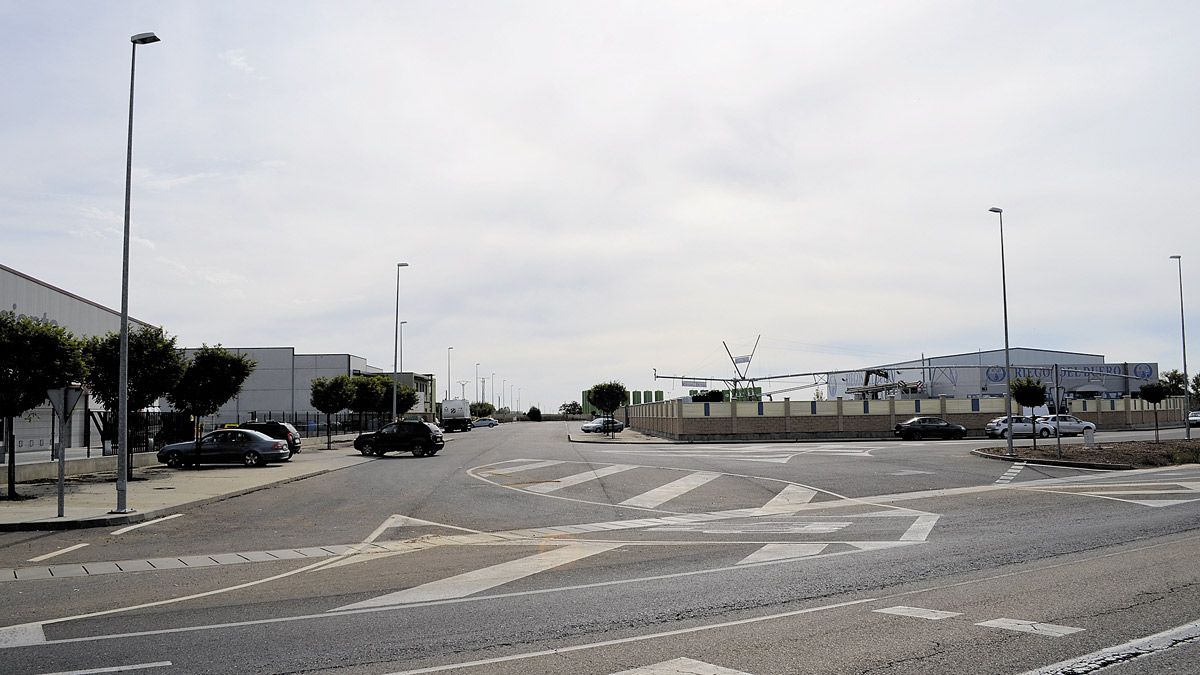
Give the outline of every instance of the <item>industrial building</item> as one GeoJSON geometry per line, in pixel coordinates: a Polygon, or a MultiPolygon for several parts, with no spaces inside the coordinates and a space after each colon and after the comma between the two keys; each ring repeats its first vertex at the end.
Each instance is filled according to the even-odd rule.
{"type": "MultiPolygon", "coordinates": [[[[1003,349],[922,358],[849,371],[833,371],[826,373],[828,399],[884,399],[893,396],[900,399],[933,398],[984,398],[1005,396],[1008,380],[1003,349]]],[[[1060,389],[1065,399],[1083,399],[1137,397],[1140,385],[1159,381],[1159,364],[1144,361],[1108,362],[1103,355],[1042,349],[1016,347],[1009,350],[1012,378],[1029,376],[1041,379],[1049,391],[1053,391],[1056,365],[1060,389]]]]}

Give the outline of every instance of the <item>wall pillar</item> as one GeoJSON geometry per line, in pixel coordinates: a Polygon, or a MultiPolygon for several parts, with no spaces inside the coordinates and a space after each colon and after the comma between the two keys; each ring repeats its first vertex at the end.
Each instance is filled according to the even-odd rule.
{"type": "Polygon", "coordinates": [[[737,433],[737,410],[736,401],[731,395],[730,400],[730,425],[731,433],[737,433]]]}
{"type": "Polygon", "coordinates": [[[843,397],[838,396],[836,400],[836,409],[837,431],[842,432],[844,431],[843,408],[843,397]]]}
{"type": "Polygon", "coordinates": [[[1132,427],[1132,397],[1128,396],[1124,398],[1125,418],[1125,423],[1126,427],[1132,427]]]}
{"type": "Polygon", "coordinates": [[[895,428],[896,423],[896,399],[895,395],[888,396],[889,422],[889,428],[895,428]]]}
{"type": "Polygon", "coordinates": [[[791,402],[789,397],[784,397],[784,416],[783,429],[784,433],[788,433],[789,429],[789,424],[791,413],[791,402]]]}
{"type": "Polygon", "coordinates": [[[939,394],[939,416],[945,417],[947,413],[946,396],[943,394],[939,394]]]}

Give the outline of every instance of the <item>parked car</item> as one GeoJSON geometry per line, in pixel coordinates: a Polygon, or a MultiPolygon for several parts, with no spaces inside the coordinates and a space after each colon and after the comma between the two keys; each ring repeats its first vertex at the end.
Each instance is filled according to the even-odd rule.
{"type": "Polygon", "coordinates": [[[906,440],[919,440],[926,438],[959,439],[964,438],[967,432],[964,426],[950,423],[940,417],[915,417],[895,425],[894,434],[906,440]]]}
{"type": "Polygon", "coordinates": [[[493,427],[497,426],[501,423],[493,418],[486,417],[484,418],[480,418],[472,422],[472,427],[493,427]]]}
{"type": "Polygon", "coordinates": [[[272,438],[261,432],[249,429],[218,429],[203,436],[199,442],[188,441],[166,445],[156,453],[158,461],[174,469],[208,463],[239,462],[247,466],[256,467],[272,461],[285,461],[292,455],[285,441],[272,438]]]}
{"type": "Polygon", "coordinates": [[[597,432],[595,433],[621,432],[626,426],[618,420],[611,418],[599,418],[585,423],[581,427],[583,432],[588,433],[597,432]]]}
{"type": "Polygon", "coordinates": [[[266,421],[250,421],[242,423],[238,427],[259,431],[273,438],[285,441],[293,454],[300,454],[302,442],[300,434],[291,423],[268,420],[266,421]]]}
{"type": "Polygon", "coordinates": [[[1094,423],[1066,414],[1041,416],[1036,419],[1041,422],[1045,422],[1053,426],[1056,433],[1066,436],[1081,435],[1086,429],[1096,430],[1096,426],[1094,423]]]}
{"type": "Polygon", "coordinates": [[[1189,412],[1187,419],[1187,423],[1189,427],[1194,426],[1200,426],[1200,410],[1189,412]]]}
{"type": "MultiPolygon", "coordinates": [[[[1013,415],[1012,420],[1013,429],[1012,433],[1013,437],[1020,436],[1028,436],[1032,437],[1034,433],[1043,438],[1051,437],[1056,431],[1054,426],[1040,419],[1035,420],[1027,416],[1013,415]]],[[[985,427],[985,434],[990,438],[1006,438],[1009,434],[1007,426],[1007,417],[997,417],[989,422],[985,427]]]]}
{"type": "Polygon", "coordinates": [[[354,446],[361,454],[382,456],[389,451],[410,451],[417,457],[435,455],[445,444],[442,430],[434,424],[421,421],[400,421],[385,425],[377,431],[360,434],[354,441],[354,446]]]}

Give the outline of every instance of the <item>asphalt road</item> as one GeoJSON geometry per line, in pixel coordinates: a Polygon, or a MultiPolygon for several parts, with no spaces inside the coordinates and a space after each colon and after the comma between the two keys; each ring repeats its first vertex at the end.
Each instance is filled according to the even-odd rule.
{"type": "Polygon", "coordinates": [[[567,443],[565,425],[528,423],[456,434],[435,458],[390,457],[186,511],[182,516],[131,529],[0,534],[0,567],[55,566],[58,577],[0,582],[5,617],[0,634],[0,672],[395,673],[741,673],[1020,673],[1054,665],[1049,672],[1194,673],[1200,647],[1200,585],[1194,558],[1200,550],[1200,466],[1151,471],[1109,472],[1012,464],[969,455],[981,441],[682,445],[614,445],[567,443]],[[1091,653],[1090,664],[1114,663],[1103,671],[1059,664],[1091,653]],[[1127,644],[1168,630],[1166,638],[1127,644]]]}

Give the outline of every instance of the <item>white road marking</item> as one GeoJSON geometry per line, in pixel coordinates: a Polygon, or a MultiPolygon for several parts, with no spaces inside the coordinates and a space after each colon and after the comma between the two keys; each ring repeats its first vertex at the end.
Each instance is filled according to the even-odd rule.
{"type": "Polygon", "coordinates": [[[136,529],[180,517],[184,514],[174,514],[166,516],[115,530],[110,533],[112,535],[119,535],[136,529]]]}
{"type": "Polygon", "coordinates": [[[30,562],[39,562],[79,549],[88,546],[88,543],[82,543],[67,547],[62,549],[27,560],[30,562]]]}
{"type": "Polygon", "coordinates": [[[540,461],[524,464],[512,466],[502,466],[492,470],[490,473],[498,475],[501,475],[551,466],[563,463],[562,461],[549,460],[547,461],[540,461]]]}
{"type": "Polygon", "coordinates": [[[636,468],[631,465],[610,465],[599,469],[587,471],[550,482],[536,484],[525,488],[529,491],[540,493],[547,493],[580,484],[625,471],[636,468]]]}
{"type": "Polygon", "coordinates": [[[134,664],[122,666],[104,667],[70,671],[62,671],[54,673],[46,673],[41,675],[87,675],[128,671],[162,667],[167,667],[173,665],[171,661],[163,661],[150,663],[134,664]]]}
{"type": "Polygon", "coordinates": [[[757,623],[860,604],[873,601],[873,599],[859,600],[833,604],[770,615],[655,633],[539,651],[447,665],[397,672],[387,675],[417,675],[425,673],[442,672],[459,669],[528,659],[543,656],[554,655],[676,636],[729,627],[757,623]]]}
{"type": "Polygon", "coordinates": [[[752,564],[767,561],[775,561],[790,560],[813,556],[822,553],[829,544],[767,544],[737,563],[739,565],[752,564]]]}
{"type": "Polygon", "coordinates": [[[896,472],[889,474],[895,476],[906,476],[926,474],[930,474],[934,473],[929,471],[915,470],[903,470],[896,472]]]}
{"type": "Polygon", "coordinates": [[[1026,466],[1026,462],[1023,461],[1014,463],[1002,476],[995,481],[995,484],[1002,485],[1010,483],[1021,471],[1026,466]]]}
{"type": "Polygon", "coordinates": [[[1178,505],[1198,501],[1198,499],[1182,500],[1138,500],[1127,499],[1117,501],[1125,501],[1149,507],[1158,508],[1178,505]]]}
{"type": "Polygon", "coordinates": [[[338,608],[329,611],[342,611],[461,598],[478,593],[557,567],[618,548],[621,544],[573,544],[564,547],[447,578],[338,608]]]}
{"type": "Polygon", "coordinates": [[[1066,626],[1022,620],[1002,618],[976,623],[975,625],[1036,634],[1054,637],[1059,637],[1083,631],[1085,629],[1066,626]]]}
{"type": "Polygon", "coordinates": [[[0,628],[0,649],[46,643],[46,640],[42,623],[28,623],[0,628]]]}
{"type": "Polygon", "coordinates": [[[915,607],[901,606],[893,607],[875,610],[873,612],[933,620],[939,620],[962,615],[961,613],[935,610],[915,607]]]}
{"type": "Polygon", "coordinates": [[[941,516],[928,514],[918,516],[915,521],[901,537],[900,541],[925,541],[933,527],[941,516]]]}
{"type": "Polygon", "coordinates": [[[1173,649],[1185,644],[1200,640],[1200,621],[1195,621],[1190,623],[1146,637],[1130,641],[1116,646],[1103,649],[1078,657],[1066,660],[1032,671],[1025,672],[1021,675],[1063,675],[1093,672],[1105,667],[1134,660],[1148,655],[1173,649]]]}
{"type": "Polygon", "coordinates": [[[755,511],[762,515],[792,513],[797,511],[797,507],[801,507],[811,501],[818,492],[814,490],[789,483],[773,498],[766,504],[755,511]]]}
{"type": "Polygon", "coordinates": [[[623,501],[619,505],[653,508],[663,504],[720,477],[719,473],[703,472],[695,472],[662,486],[653,489],[642,494],[623,501]]]}
{"type": "Polygon", "coordinates": [[[678,658],[671,660],[651,665],[623,671],[611,675],[751,675],[747,673],[687,658],[678,658]]]}

